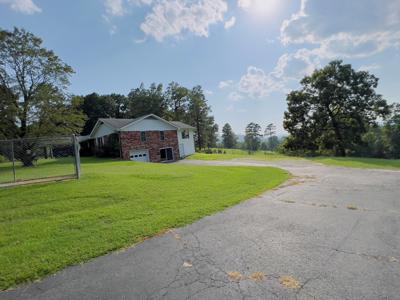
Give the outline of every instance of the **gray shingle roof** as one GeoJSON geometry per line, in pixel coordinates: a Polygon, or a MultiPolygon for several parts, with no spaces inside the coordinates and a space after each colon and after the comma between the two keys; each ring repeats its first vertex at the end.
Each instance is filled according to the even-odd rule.
{"type": "Polygon", "coordinates": [[[194,127],[192,126],[179,121],[172,121],[168,122],[170,123],[177,127],[181,129],[194,129],[194,127]]]}
{"type": "MultiPolygon", "coordinates": [[[[118,130],[126,126],[131,123],[135,122],[135,121],[143,118],[144,117],[141,117],[133,119],[128,119],[108,118],[101,118],[98,120],[108,125],[114,129],[114,130],[118,130]]],[[[179,121],[166,121],[168,122],[174,126],[180,129],[194,129],[194,127],[179,121]]]]}
{"type": "Polygon", "coordinates": [[[110,126],[114,129],[117,130],[133,122],[138,119],[126,119],[108,118],[100,118],[99,120],[104,123],[110,126]]]}

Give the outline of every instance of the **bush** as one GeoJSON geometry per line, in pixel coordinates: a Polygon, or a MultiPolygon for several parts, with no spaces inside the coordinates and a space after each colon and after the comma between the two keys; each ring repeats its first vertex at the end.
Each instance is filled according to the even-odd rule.
{"type": "Polygon", "coordinates": [[[4,156],[0,155],[0,163],[2,163],[6,162],[6,158],[4,156]]]}

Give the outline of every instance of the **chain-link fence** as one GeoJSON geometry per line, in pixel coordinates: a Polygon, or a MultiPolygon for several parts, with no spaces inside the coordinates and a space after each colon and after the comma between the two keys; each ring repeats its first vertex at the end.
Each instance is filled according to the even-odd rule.
{"type": "Polygon", "coordinates": [[[79,145],[77,138],[74,136],[70,137],[50,137],[28,138],[9,140],[0,140],[0,186],[7,183],[20,182],[35,180],[55,179],[80,178],[80,168],[79,145]]]}

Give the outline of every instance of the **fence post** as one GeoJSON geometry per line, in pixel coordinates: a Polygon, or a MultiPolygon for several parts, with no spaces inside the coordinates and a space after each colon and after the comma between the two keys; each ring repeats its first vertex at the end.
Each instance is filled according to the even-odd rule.
{"type": "Polygon", "coordinates": [[[11,156],[12,160],[13,176],[13,181],[16,182],[16,176],[15,163],[14,146],[14,140],[11,140],[11,156]]]}
{"type": "Polygon", "coordinates": [[[80,164],[79,142],[78,143],[77,138],[74,134],[72,137],[74,150],[75,166],[75,171],[77,179],[79,179],[81,175],[80,164]]]}

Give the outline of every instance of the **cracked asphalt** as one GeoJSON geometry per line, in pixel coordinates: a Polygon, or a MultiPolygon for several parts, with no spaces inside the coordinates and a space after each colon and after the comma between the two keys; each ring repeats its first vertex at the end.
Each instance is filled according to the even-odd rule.
{"type": "Polygon", "coordinates": [[[212,216],[206,217],[191,225],[170,231],[160,236],[149,239],[131,248],[94,259],[87,263],[70,267],[41,281],[0,293],[0,299],[330,299],[400,299],[400,171],[354,169],[326,166],[306,161],[289,161],[265,162],[240,160],[219,162],[181,161],[180,163],[193,164],[275,166],[288,170],[294,175],[293,179],[276,189],[212,216]]]}

